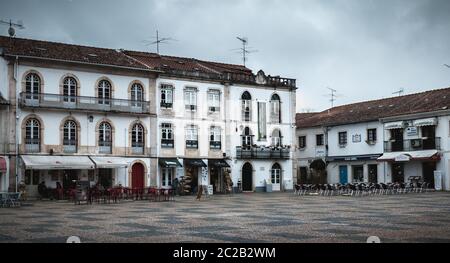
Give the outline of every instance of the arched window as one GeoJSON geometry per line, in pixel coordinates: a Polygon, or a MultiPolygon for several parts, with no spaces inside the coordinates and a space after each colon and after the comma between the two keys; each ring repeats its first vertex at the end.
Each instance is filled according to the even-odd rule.
{"type": "Polygon", "coordinates": [[[30,73],[26,76],[25,81],[25,85],[26,99],[29,100],[39,100],[39,96],[40,90],[41,80],[39,76],[36,74],[34,73],[30,73]]]}
{"type": "Polygon", "coordinates": [[[102,122],[99,126],[99,136],[98,140],[99,150],[100,153],[111,153],[112,147],[112,129],[110,124],[106,122],[102,122]]]}
{"type": "Polygon", "coordinates": [[[242,102],[242,120],[245,121],[251,121],[251,96],[249,92],[247,91],[246,91],[242,94],[241,98],[242,102]]]}
{"type": "Polygon", "coordinates": [[[281,166],[277,163],[276,163],[272,166],[271,173],[271,181],[273,186],[277,185],[278,189],[273,189],[275,190],[279,190],[280,181],[281,177],[281,166]]]}
{"type": "Polygon", "coordinates": [[[244,147],[248,147],[252,146],[252,138],[253,136],[249,127],[245,127],[244,130],[242,137],[242,146],[244,147]]]}
{"type": "Polygon", "coordinates": [[[133,124],[132,131],[132,139],[131,137],[132,143],[132,150],[134,154],[143,154],[144,150],[144,129],[142,125],[138,123],[134,125],[133,124]]]}
{"type": "Polygon", "coordinates": [[[138,83],[134,83],[131,88],[131,102],[132,100],[131,106],[136,107],[142,107],[143,95],[143,89],[142,85],[138,83]]]}
{"type": "Polygon", "coordinates": [[[66,77],[63,82],[63,90],[64,102],[68,102],[73,103],[76,101],[77,92],[77,82],[75,78],[71,77],[66,77]]]}
{"type": "Polygon", "coordinates": [[[272,124],[273,123],[281,123],[281,116],[280,103],[280,99],[279,95],[275,94],[273,94],[271,98],[270,105],[271,103],[271,112],[270,116],[272,124]]]}
{"type": "Polygon", "coordinates": [[[77,126],[76,122],[72,120],[69,120],[64,123],[63,132],[63,148],[64,152],[69,153],[73,153],[77,152],[77,126]]]}
{"type": "Polygon", "coordinates": [[[36,119],[28,119],[26,123],[25,140],[25,146],[27,152],[40,152],[40,122],[36,119]]]}
{"type": "Polygon", "coordinates": [[[109,105],[110,104],[111,94],[111,84],[109,81],[105,80],[101,80],[98,85],[98,95],[99,101],[98,99],[99,104],[109,105]]]}
{"type": "Polygon", "coordinates": [[[282,140],[281,131],[278,129],[274,129],[272,133],[271,140],[272,146],[279,147],[282,145],[282,140]]]}

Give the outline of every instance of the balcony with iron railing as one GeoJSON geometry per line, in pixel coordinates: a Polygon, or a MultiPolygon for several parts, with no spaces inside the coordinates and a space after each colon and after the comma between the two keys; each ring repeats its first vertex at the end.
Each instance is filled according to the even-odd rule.
{"type": "Polygon", "coordinates": [[[221,149],[221,141],[210,141],[210,149],[221,149]]]}
{"type": "Polygon", "coordinates": [[[26,138],[25,141],[25,152],[28,153],[36,153],[40,152],[40,139],[38,138],[26,138]]]}
{"type": "Polygon", "coordinates": [[[76,153],[77,151],[77,141],[75,140],[63,140],[63,149],[64,153],[76,153]]]}
{"type": "Polygon", "coordinates": [[[186,148],[197,149],[198,147],[198,140],[186,140],[186,148]]]}
{"type": "Polygon", "coordinates": [[[434,137],[432,138],[421,138],[417,139],[399,140],[392,140],[384,142],[384,151],[387,152],[411,151],[426,150],[441,150],[441,137],[434,137]]]}
{"type": "Polygon", "coordinates": [[[277,147],[257,146],[236,146],[236,158],[239,159],[290,159],[290,147],[288,146],[277,147]]]}
{"type": "Polygon", "coordinates": [[[142,142],[133,142],[132,145],[132,149],[131,147],[132,154],[135,154],[140,155],[144,154],[144,143],[142,142]]]}
{"type": "Polygon", "coordinates": [[[94,97],[80,96],[68,96],[56,94],[38,93],[30,93],[22,92],[20,95],[20,103],[21,107],[44,108],[69,109],[72,110],[86,110],[93,111],[114,112],[128,113],[141,114],[146,114],[150,113],[150,102],[146,101],[142,101],[119,99],[111,99],[94,97]]]}
{"type": "Polygon", "coordinates": [[[161,139],[161,147],[164,148],[173,148],[174,146],[174,140],[172,139],[161,139]]]}
{"type": "Polygon", "coordinates": [[[99,141],[99,148],[98,150],[100,154],[111,154],[112,152],[112,142],[110,141],[99,141]]]}

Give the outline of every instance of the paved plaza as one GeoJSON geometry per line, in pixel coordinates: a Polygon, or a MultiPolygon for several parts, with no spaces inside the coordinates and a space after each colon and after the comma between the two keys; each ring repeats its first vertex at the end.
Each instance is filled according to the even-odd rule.
{"type": "Polygon", "coordinates": [[[126,201],[116,204],[75,205],[66,201],[31,201],[19,208],[0,208],[0,242],[65,242],[68,236],[80,236],[82,242],[365,242],[368,236],[379,236],[382,242],[450,242],[450,192],[427,193],[387,196],[353,197],[295,196],[291,193],[247,193],[231,195],[218,195],[196,202],[192,196],[177,197],[175,202],[126,201]]]}

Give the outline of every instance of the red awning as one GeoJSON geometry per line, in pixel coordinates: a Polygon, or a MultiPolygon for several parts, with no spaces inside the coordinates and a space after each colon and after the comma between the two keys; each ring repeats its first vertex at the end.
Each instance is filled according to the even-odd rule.
{"type": "Polygon", "coordinates": [[[0,157],[0,172],[6,172],[7,168],[6,160],[2,157],[0,157]]]}

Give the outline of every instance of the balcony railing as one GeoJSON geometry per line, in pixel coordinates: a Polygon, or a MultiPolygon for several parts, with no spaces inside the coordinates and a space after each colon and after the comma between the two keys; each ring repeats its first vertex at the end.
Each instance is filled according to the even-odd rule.
{"type": "Polygon", "coordinates": [[[196,140],[186,140],[186,148],[198,148],[198,141],[196,140]]]}
{"type": "Polygon", "coordinates": [[[75,140],[63,140],[63,149],[64,153],[76,153],[77,151],[77,141],[75,140]]]}
{"type": "Polygon", "coordinates": [[[112,153],[112,142],[110,141],[99,141],[99,153],[104,154],[108,154],[112,153]]]}
{"type": "Polygon", "coordinates": [[[121,112],[142,114],[149,113],[150,107],[150,103],[147,101],[142,101],[118,99],[112,99],[81,96],[67,96],[56,94],[38,93],[40,94],[22,92],[20,95],[20,105],[23,107],[34,107],[53,108],[66,109],[89,110],[96,111],[117,112],[121,112]]]}
{"type": "Polygon", "coordinates": [[[237,146],[236,149],[236,155],[238,159],[289,159],[290,155],[290,148],[288,147],[247,147],[237,146]]]}
{"type": "Polygon", "coordinates": [[[221,149],[221,141],[210,141],[210,149],[221,149]]]}
{"type": "Polygon", "coordinates": [[[133,154],[138,154],[140,155],[144,154],[144,143],[142,142],[133,142],[132,145],[132,149],[131,147],[132,153],[133,154]]]}
{"type": "Polygon", "coordinates": [[[384,144],[384,151],[387,152],[408,151],[427,150],[440,150],[441,148],[440,137],[433,137],[435,138],[430,138],[422,139],[424,138],[416,139],[411,139],[400,141],[385,141],[384,144]]]}
{"type": "Polygon", "coordinates": [[[35,153],[40,152],[40,139],[30,138],[26,138],[25,141],[25,151],[28,153],[35,153]]]}
{"type": "Polygon", "coordinates": [[[166,148],[173,148],[174,146],[174,140],[172,139],[161,139],[161,147],[166,148]]]}

